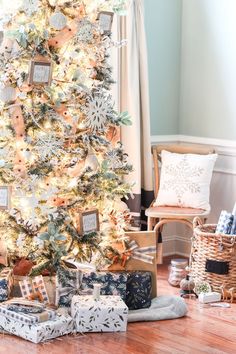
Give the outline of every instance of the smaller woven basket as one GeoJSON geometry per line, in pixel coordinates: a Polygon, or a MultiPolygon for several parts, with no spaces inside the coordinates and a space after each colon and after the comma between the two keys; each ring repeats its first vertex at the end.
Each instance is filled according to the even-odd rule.
{"type": "Polygon", "coordinates": [[[216,228],[216,224],[203,224],[199,217],[195,217],[193,221],[193,229],[194,229],[192,241],[191,254],[190,259],[191,273],[195,281],[195,282],[202,281],[206,281],[211,285],[212,291],[220,291],[223,284],[228,288],[236,287],[236,235],[216,234],[215,232],[216,228]],[[229,270],[228,274],[218,274],[206,272],[206,264],[207,260],[210,260],[224,262],[228,262],[229,266],[229,270]]]}

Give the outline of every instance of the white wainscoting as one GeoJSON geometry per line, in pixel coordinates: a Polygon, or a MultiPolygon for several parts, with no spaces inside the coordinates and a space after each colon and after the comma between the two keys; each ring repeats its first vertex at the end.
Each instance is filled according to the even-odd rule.
{"type": "MultiPolygon", "coordinates": [[[[216,139],[198,137],[181,135],[159,135],[157,136],[152,136],[151,141],[153,145],[158,144],[163,144],[176,143],[188,145],[193,144],[200,144],[214,147],[215,150],[218,155],[213,174],[211,185],[211,194],[210,196],[211,212],[208,219],[208,223],[217,223],[218,218],[221,210],[224,209],[231,211],[236,201],[236,141],[216,139]]],[[[184,256],[188,256],[190,251],[191,243],[191,232],[189,228],[179,224],[171,224],[173,225],[168,225],[164,228],[163,237],[163,245],[164,255],[178,254],[184,256]]]]}

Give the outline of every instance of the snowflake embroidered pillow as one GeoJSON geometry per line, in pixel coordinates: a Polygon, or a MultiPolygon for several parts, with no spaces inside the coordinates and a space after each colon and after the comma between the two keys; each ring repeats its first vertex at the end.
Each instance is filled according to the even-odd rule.
{"type": "Polygon", "coordinates": [[[197,154],[183,154],[173,153],[163,150],[161,154],[162,164],[161,170],[160,185],[157,198],[153,206],[173,206],[197,208],[206,210],[210,209],[209,201],[210,187],[210,183],[211,181],[213,168],[218,154],[199,155],[197,154]]]}

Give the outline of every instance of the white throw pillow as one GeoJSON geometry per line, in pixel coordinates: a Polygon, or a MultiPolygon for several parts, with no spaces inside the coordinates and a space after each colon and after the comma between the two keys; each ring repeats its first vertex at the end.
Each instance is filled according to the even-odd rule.
{"type": "Polygon", "coordinates": [[[209,201],[210,187],[210,183],[211,181],[213,168],[218,154],[199,155],[197,154],[183,154],[173,153],[163,150],[161,153],[162,165],[161,169],[160,186],[157,198],[153,206],[174,206],[198,208],[206,210],[210,209],[209,201]]]}

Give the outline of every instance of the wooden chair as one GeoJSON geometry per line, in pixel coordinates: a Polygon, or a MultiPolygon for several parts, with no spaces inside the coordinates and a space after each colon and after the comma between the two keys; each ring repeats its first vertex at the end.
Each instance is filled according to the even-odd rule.
{"type": "MultiPolygon", "coordinates": [[[[203,219],[204,224],[206,221],[206,219],[209,214],[209,210],[207,210],[173,206],[153,206],[155,200],[154,200],[151,205],[146,211],[145,213],[148,218],[148,231],[155,230],[157,239],[159,242],[157,245],[157,263],[160,264],[162,263],[163,254],[162,249],[162,242],[157,238],[161,236],[161,233],[165,224],[176,222],[184,224],[188,226],[193,230],[193,221],[194,217],[198,216],[203,219]]],[[[153,146],[152,150],[154,166],[154,187],[155,199],[156,199],[158,193],[159,185],[159,162],[161,162],[161,151],[164,150],[175,153],[181,153],[185,154],[187,153],[207,155],[215,152],[213,148],[208,148],[197,145],[188,146],[177,144],[179,145],[161,145],[153,146]]]]}

